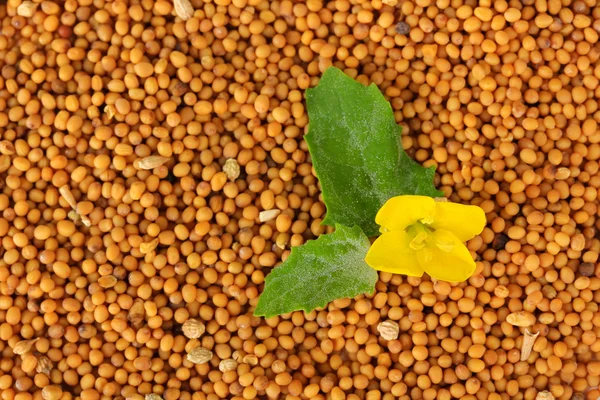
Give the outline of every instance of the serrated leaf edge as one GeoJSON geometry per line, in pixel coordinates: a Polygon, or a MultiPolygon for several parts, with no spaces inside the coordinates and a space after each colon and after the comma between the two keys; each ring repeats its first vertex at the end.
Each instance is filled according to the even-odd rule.
{"type": "MultiPolygon", "coordinates": [[[[317,239],[309,240],[301,246],[293,247],[289,256],[283,263],[273,269],[265,278],[265,285],[263,289],[263,294],[271,277],[276,268],[280,268],[290,259],[297,256],[299,249],[305,246],[314,246],[320,238],[335,233],[341,228],[341,230],[347,229],[349,232],[362,234],[365,238],[364,241],[367,246],[370,246],[370,242],[360,227],[357,225],[350,227],[340,224],[336,224],[334,233],[319,236],[317,239]]],[[[296,309],[280,313],[268,314],[263,311],[260,311],[262,298],[262,292],[258,302],[258,303],[253,313],[254,316],[268,318],[297,311],[303,311],[308,313],[315,309],[324,307],[331,302],[331,301],[320,304],[313,308],[305,307],[300,306],[296,309]]],[[[376,276],[373,286],[373,292],[375,289],[375,284],[378,278],[377,270],[373,270],[376,276]]]]}

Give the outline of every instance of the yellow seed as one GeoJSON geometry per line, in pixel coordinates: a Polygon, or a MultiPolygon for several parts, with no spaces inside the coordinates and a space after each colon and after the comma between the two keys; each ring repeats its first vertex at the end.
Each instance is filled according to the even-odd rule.
{"type": "Polygon", "coordinates": [[[168,137],[169,133],[169,132],[166,128],[162,127],[155,127],[152,132],[153,136],[157,137],[158,138],[164,138],[168,137]]]}
{"type": "Polygon", "coordinates": [[[230,371],[236,370],[238,365],[237,361],[236,361],[232,359],[224,359],[226,360],[222,360],[219,364],[219,370],[224,373],[230,371]]]}
{"type": "Polygon", "coordinates": [[[168,162],[170,159],[166,157],[158,156],[149,156],[141,159],[135,160],[133,164],[134,168],[141,170],[151,170],[160,166],[168,162]]]}
{"type": "Polygon", "coordinates": [[[145,318],[145,314],[144,301],[141,299],[136,299],[130,309],[129,309],[127,318],[134,328],[140,328],[145,318]]]}
{"type": "Polygon", "coordinates": [[[281,249],[285,249],[290,239],[290,235],[286,233],[281,233],[277,236],[276,241],[276,246],[281,249]]]}
{"type": "Polygon", "coordinates": [[[186,344],[184,350],[185,348],[186,353],[190,353],[193,349],[200,347],[201,344],[199,340],[197,339],[190,339],[186,344]]]}
{"type": "Polygon", "coordinates": [[[31,353],[27,353],[21,356],[22,359],[21,368],[25,373],[29,373],[35,370],[37,366],[38,362],[37,358],[32,354],[31,353]]]}
{"type": "Polygon", "coordinates": [[[509,293],[509,291],[507,287],[503,285],[499,285],[494,289],[494,293],[497,297],[501,298],[505,298],[508,297],[509,293]]]}
{"type": "Polygon", "coordinates": [[[560,169],[559,167],[556,173],[556,180],[565,180],[569,178],[571,174],[570,168],[562,167],[560,169]]]}
{"type": "Polygon", "coordinates": [[[187,360],[195,364],[202,364],[206,363],[212,359],[213,353],[209,350],[205,348],[201,347],[197,347],[187,354],[187,360]]]}
{"type": "Polygon", "coordinates": [[[116,285],[117,281],[118,281],[117,278],[112,275],[105,275],[107,276],[103,276],[98,279],[98,284],[103,288],[110,288],[116,285]]]}
{"type": "Polygon", "coordinates": [[[245,356],[245,352],[237,350],[232,353],[232,359],[239,363],[243,362],[243,356],[245,356]]]}
{"type": "Polygon", "coordinates": [[[535,400],[555,400],[555,399],[554,395],[551,392],[547,391],[541,391],[543,392],[539,392],[536,397],[535,400]]]}
{"type": "Polygon", "coordinates": [[[195,319],[189,319],[182,325],[182,331],[186,337],[192,339],[196,339],[200,337],[205,331],[205,325],[201,322],[195,319]]]}
{"type": "Polygon", "coordinates": [[[112,120],[116,113],[116,108],[112,105],[106,105],[104,108],[104,112],[105,112],[110,122],[111,119],[112,120]]]}
{"type": "Polygon", "coordinates": [[[53,364],[51,360],[47,357],[43,355],[41,355],[38,359],[37,365],[36,368],[36,372],[45,374],[49,376],[51,371],[53,367],[53,364]]]}
{"type": "Polygon", "coordinates": [[[31,18],[35,13],[38,5],[35,3],[31,1],[23,1],[17,8],[17,14],[20,16],[27,18],[31,18]]]}
{"type": "Polygon", "coordinates": [[[536,320],[535,316],[529,312],[525,311],[518,311],[520,312],[515,312],[508,315],[506,319],[507,322],[512,325],[522,327],[526,327],[530,326],[534,324],[536,320]]]}
{"type": "Polygon", "coordinates": [[[240,173],[240,168],[238,163],[236,159],[228,159],[225,163],[223,167],[223,171],[226,175],[229,180],[233,181],[239,177],[240,173]]]}
{"type": "Polygon", "coordinates": [[[44,400],[58,400],[62,397],[63,393],[62,389],[58,386],[54,385],[48,385],[43,388],[41,393],[44,400]]]}
{"type": "Polygon", "coordinates": [[[242,358],[242,362],[246,364],[248,364],[254,366],[258,364],[258,357],[255,355],[251,354],[247,354],[242,358]]]}
{"type": "Polygon", "coordinates": [[[4,172],[10,168],[12,164],[11,159],[9,156],[9,155],[2,154],[1,156],[0,154],[0,173],[3,172],[4,172]]]}
{"type": "Polygon", "coordinates": [[[273,210],[268,210],[260,212],[259,215],[259,221],[261,222],[265,222],[270,221],[276,218],[281,212],[279,209],[271,209],[273,210]]]}
{"type": "Polygon", "coordinates": [[[546,285],[542,287],[542,292],[546,298],[550,299],[551,300],[557,297],[557,292],[555,288],[553,286],[549,285],[546,285]]]}
{"type": "Polygon", "coordinates": [[[27,340],[23,340],[16,343],[13,349],[13,353],[17,355],[22,355],[29,352],[32,348],[35,343],[40,339],[38,338],[34,338],[36,339],[27,340]]]}
{"type": "Polygon", "coordinates": [[[134,70],[137,75],[143,78],[146,78],[150,76],[154,73],[154,67],[148,62],[140,62],[140,63],[134,65],[134,70]]]}
{"type": "Polygon", "coordinates": [[[189,0],[174,0],[174,8],[177,16],[185,21],[193,17],[194,13],[194,8],[189,0]]]}
{"type": "Polygon", "coordinates": [[[15,149],[14,145],[10,142],[6,140],[2,140],[4,141],[0,141],[0,152],[4,155],[11,155],[15,154],[15,149]]]}
{"type": "Polygon", "coordinates": [[[585,238],[583,234],[579,233],[572,236],[570,244],[571,248],[576,251],[580,251],[584,250],[585,246],[585,238]]]}
{"type": "Polygon", "coordinates": [[[396,322],[391,320],[387,320],[377,325],[377,329],[383,339],[388,340],[394,340],[398,338],[399,332],[399,324],[396,322]]]}
{"type": "Polygon", "coordinates": [[[157,247],[159,242],[158,238],[156,238],[151,241],[146,243],[142,243],[140,246],[140,252],[143,254],[147,254],[154,250],[157,247]]]}
{"type": "Polygon", "coordinates": [[[427,45],[423,45],[422,49],[423,57],[426,58],[432,58],[436,56],[437,55],[438,45],[434,44],[425,44],[427,45]]]}

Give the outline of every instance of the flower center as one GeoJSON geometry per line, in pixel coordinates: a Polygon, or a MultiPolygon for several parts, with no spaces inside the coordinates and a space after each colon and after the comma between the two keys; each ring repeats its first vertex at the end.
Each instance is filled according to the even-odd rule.
{"type": "Polygon", "coordinates": [[[419,220],[419,223],[428,225],[432,224],[434,220],[433,216],[428,216],[419,220]]]}
{"type": "Polygon", "coordinates": [[[438,236],[433,236],[434,229],[427,225],[427,223],[422,220],[409,226],[406,230],[410,237],[409,247],[413,250],[422,252],[428,254],[423,254],[424,258],[428,258],[430,250],[427,248],[433,245],[444,252],[451,252],[454,248],[456,244],[453,240],[443,240],[438,236]]]}
{"type": "Polygon", "coordinates": [[[424,224],[420,222],[415,223],[407,228],[407,232],[412,238],[409,244],[410,248],[416,251],[422,250],[426,247],[431,235],[432,230],[424,224]]]}

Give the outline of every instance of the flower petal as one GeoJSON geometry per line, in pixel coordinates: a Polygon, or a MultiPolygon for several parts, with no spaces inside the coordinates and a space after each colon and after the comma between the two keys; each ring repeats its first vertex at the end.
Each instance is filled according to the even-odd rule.
{"type": "Polygon", "coordinates": [[[422,219],[430,220],[434,217],[436,204],[433,198],[425,196],[403,195],[389,198],[376,215],[376,223],[389,231],[400,230],[405,230],[408,226],[413,224],[422,219]]]}
{"type": "Polygon", "coordinates": [[[450,231],[439,229],[431,234],[431,242],[427,248],[417,253],[417,257],[420,265],[432,278],[449,282],[462,282],[468,279],[475,272],[476,265],[469,251],[460,239],[450,231]]]}
{"type": "Polygon", "coordinates": [[[418,277],[423,276],[423,271],[419,266],[415,252],[409,246],[410,239],[404,230],[383,233],[373,244],[367,254],[365,260],[369,266],[377,270],[392,273],[418,277]]]}
{"type": "Polygon", "coordinates": [[[471,239],[475,236],[481,233],[486,224],[486,217],[484,212],[480,207],[449,202],[437,202],[435,212],[434,222],[430,225],[435,229],[444,229],[452,232],[463,242],[471,239]]]}

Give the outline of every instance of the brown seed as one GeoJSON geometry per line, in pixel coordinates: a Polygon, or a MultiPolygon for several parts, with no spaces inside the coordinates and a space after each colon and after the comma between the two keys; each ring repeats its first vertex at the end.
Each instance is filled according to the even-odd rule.
{"type": "Polygon", "coordinates": [[[396,322],[391,320],[387,320],[377,325],[377,330],[380,334],[383,339],[388,340],[394,340],[398,338],[399,334],[399,324],[396,322]]]}
{"type": "Polygon", "coordinates": [[[110,288],[114,286],[117,282],[117,278],[116,278],[112,275],[105,275],[107,276],[103,276],[98,279],[98,284],[103,288],[110,288]]]}
{"type": "Polygon", "coordinates": [[[194,339],[200,338],[205,331],[205,325],[201,322],[195,319],[189,319],[182,325],[182,330],[184,334],[187,338],[194,339]]]}
{"type": "Polygon", "coordinates": [[[236,361],[232,359],[224,359],[226,360],[222,360],[219,364],[219,370],[224,373],[230,371],[236,370],[238,365],[237,361],[236,361]]]}
{"type": "Polygon", "coordinates": [[[178,82],[174,87],[172,91],[172,94],[175,96],[182,96],[189,91],[189,87],[186,83],[182,82],[178,82]]]}
{"type": "Polygon", "coordinates": [[[212,359],[213,355],[211,351],[205,348],[201,347],[197,347],[190,351],[187,355],[187,360],[195,364],[203,364],[208,362],[212,359]]]}
{"type": "Polygon", "coordinates": [[[189,0],[174,0],[174,8],[177,16],[181,19],[185,21],[193,17],[194,13],[194,8],[189,0]]]}
{"type": "Polygon", "coordinates": [[[401,35],[405,35],[409,34],[410,30],[410,26],[406,23],[402,21],[396,24],[395,29],[396,32],[401,35]]]}
{"type": "Polygon", "coordinates": [[[557,292],[555,288],[553,286],[549,285],[544,285],[542,288],[542,292],[546,298],[550,299],[551,300],[557,297],[557,292]]]}
{"type": "Polygon", "coordinates": [[[515,312],[508,315],[506,319],[507,322],[512,325],[522,327],[528,327],[534,324],[536,320],[535,316],[529,312],[525,311],[518,311],[520,312],[515,312]]]}
{"type": "Polygon", "coordinates": [[[45,374],[49,376],[51,371],[53,367],[53,363],[52,362],[47,356],[43,355],[42,355],[38,357],[38,360],[36,368],[36,372],[45,374]]]}
{"type": "Polygon", "coordinates": [[[141,299],[136,299],[133,303],[132,307],[129,309],[127,318],[134,328],[140,328],[145,318],[145,312],[144,301],[141,299]]]}
{"type": "Polygon", "coordinates": [[[595,273],[595,265],[589,262],[585,262],[580,264],[578,270],[581,275],[586,277],[593,276],[595,273]]]}
{"type": "Polygon", "coordinates": [[[240,168],[238,163],[236,159],[229,158],[225,163],[223,167],[223,171],[226,175],[229,180],[233,181],[239,177],[240,173],[240,168]]]}
{"type": "Polygon", "coordinates": [[[502,234],[497,234],[499,235],[496,235],[492,243],[492,248],[496,250],[500,250],[504,249],[509,239],[506,235],[502,234]]]}
{"type": "Polygon", "coordinates": [[[555,165],[554,165],[549,164],[545,166],[543,170],[543,174],[545,179],[555,179],[557,171],[557,169],[555,165]]]}
{"type": "Polygon", "coordinates": [[[22,355],[29,352],[32,348],[35,343],[39,340],[39,338],[35,338],[35,339],[28,340],[24,340],[17,342],[13,348],[13,353],[17,355],[22,355]]]}

